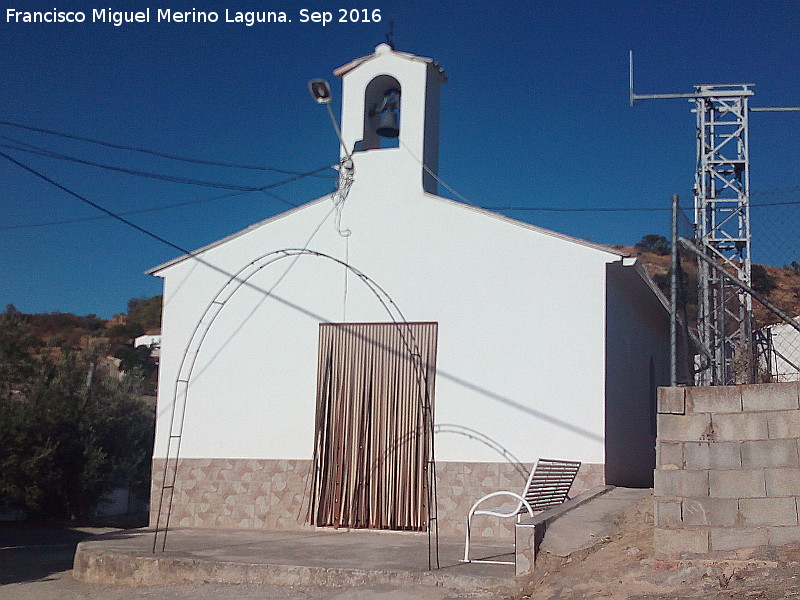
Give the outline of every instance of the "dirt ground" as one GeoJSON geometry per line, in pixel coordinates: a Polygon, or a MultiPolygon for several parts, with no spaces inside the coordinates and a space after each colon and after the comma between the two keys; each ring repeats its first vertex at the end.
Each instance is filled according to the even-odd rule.
{"type": "Polygon", "coordinates": [[[653,499],[648,496],[626,511],[619,519],[619,529],[592,550],[573,555],[566,559],[542,553],[537,560],[537,580],[527,585],[524,593],[517,595],[515,599],[545,600],[598,599],[627,600],[671,600],[677,598],[698,599],[759,598],[773,600],[787,598],[800,598],[800,546],[744,552],[725,562],[700,561],[681,563],[655,560],[653,554],[653,499]]]}

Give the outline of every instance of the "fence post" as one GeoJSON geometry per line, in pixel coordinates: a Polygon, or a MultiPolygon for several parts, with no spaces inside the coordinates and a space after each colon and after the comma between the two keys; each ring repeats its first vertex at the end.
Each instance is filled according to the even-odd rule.
{"type": "Polygon", "coordinates": [[[673,194],[672,199],[671,249],[670,288],[670,386],[677,386],[677,296],[678,258],[678,240],[677,229],[679,198],[678,194],[673,194]]]}

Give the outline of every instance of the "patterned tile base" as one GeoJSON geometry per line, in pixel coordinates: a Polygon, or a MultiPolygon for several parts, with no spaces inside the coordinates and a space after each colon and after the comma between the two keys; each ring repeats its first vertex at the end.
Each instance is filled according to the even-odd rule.
{"type": "MultiPolygon", "coordinates": [[[[169,525],[177,527],[244,529],[296,529],[308,527],[311,461],[302,460],[210,459],[180,459],[169,525]]],[[[437,462],[437,505],[440,536],[464,536],[466,515],[474,502],[485,494],[500,490],[521,492],[531,465],[514,465],[507,463],[473,463],[437,462]]],[[[473,537],[513,537],[513,519],[501,520],[490,516],[474,520],[473,537]]],[[[571,496],[604,482],[603,464],[583,464],[571,492],[571,496]]],[[[150,525],[155,526],[160,500],[160,492],[164,474],[164,459],[154,459],[150,525]]],[[[163,528],[166,510],[164,506],[161,523],[163,528]]]]}

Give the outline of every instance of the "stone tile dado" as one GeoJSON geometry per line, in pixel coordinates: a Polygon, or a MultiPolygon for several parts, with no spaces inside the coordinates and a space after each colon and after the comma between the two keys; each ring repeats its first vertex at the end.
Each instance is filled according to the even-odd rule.
{"type": "MultiPolygon", "coordinates": [[[[311,460],[204,459],[181,459],[170,521],[182,527],[211,528],[231,528],[296,529],[308,527],[311,460]]],[[[489,493],[500,490],[521,492],[532,464],[443,462],[436,465],[439,534],[445,536],[461,536],[464,532],[467,513],[476,500],[489,493]]],[[[583,464],[571,491],[572,496],[604,482],[604,472],[602,464],[583,464]]],[[[488,517],[476,524],[475,537],[494,537],[513,536],[513,520],[488,517]]],[[[164,459],[155,459],[153,466],[151,505],[151,525],[155,525],[164,466],[164,459]]]]}

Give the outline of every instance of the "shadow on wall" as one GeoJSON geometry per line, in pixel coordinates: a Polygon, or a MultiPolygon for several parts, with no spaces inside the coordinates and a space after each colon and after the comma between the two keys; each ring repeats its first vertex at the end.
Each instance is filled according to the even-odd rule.
{"type": "Polygon", "coordinates": [[[652,488],[655,463],[656,420],[656,395],[658,386],[667,385],[669,380],[669,315],[667,309],[652,292],[644,275],[633,267],[625,267],[618,263],[612,263],[607,266],[606,317],[606,346],[605,467],[607,484],[625,487],[652,488]]]}

